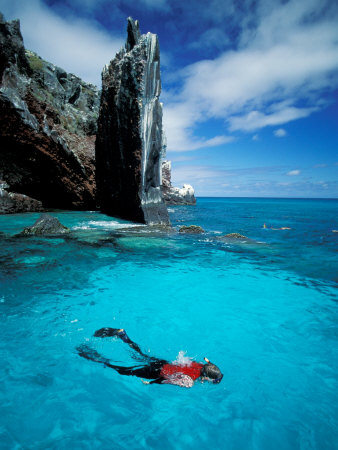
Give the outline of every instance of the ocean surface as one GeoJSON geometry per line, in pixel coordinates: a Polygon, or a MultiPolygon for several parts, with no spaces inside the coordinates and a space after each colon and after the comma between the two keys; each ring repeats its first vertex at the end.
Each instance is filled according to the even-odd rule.
{"type": "Polygon", "coordinates": [[[25,238],[14,236],[38,218],[39,214],[22,214],[0,217],[0,449],[222,449],[231,450],[338,449],[338,305],[337,301],[338,257],[338,200],[199,198],[196,206],[169,207],[174,233],[148,229],[94,212],[53,211],[54,215],[73,231],[68,236],[48,238],[25,238]],[[220,367],[225,376],[219,385],[197,383],[190,389],[169,385],[144,385],[139,378],[119,375],[116,371],[80,357],[75,349],[85,343],[116,364],[131,366],[137,363],[129,347],[117,338],[93,338],[94,331],[105,326],[125,328],[129,336],[149,355],[172,361],[180,354],[202,362],[204,355],[220,367]],[[199,224],[207,232],[198,236],[177,233],[181,225],[199,224]],[[222,237],[234,231],[249,238],[234,239],[222,237]]]}

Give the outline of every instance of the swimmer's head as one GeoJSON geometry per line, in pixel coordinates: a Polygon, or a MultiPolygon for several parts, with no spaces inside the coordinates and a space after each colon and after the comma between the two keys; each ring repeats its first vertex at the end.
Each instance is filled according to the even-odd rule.
{"type": "Polygon", "coordinates": [[[201,371],[201,378],[202,380],[206,380],[216,384],[220,383],[223,377],[223,375],[220,370],[216,365],[211,363],[207,358],[204,358],[207,363],[203,367],[201,371]]]}

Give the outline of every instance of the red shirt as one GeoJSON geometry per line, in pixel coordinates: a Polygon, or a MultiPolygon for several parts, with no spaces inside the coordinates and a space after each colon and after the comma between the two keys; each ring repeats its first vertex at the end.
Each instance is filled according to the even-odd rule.
{"type": "Polygon", "coordinates": [[[189,365],[183,365],[164,364],[162,368],[160,373],[161,377],[166,378],[166,379],[173,375],[178,374],[182,374],[187,375],[193,379],[194,380],[195,380],[200,377],[203,364],[194,362],[190,362],[192,363],[189,365]]]}

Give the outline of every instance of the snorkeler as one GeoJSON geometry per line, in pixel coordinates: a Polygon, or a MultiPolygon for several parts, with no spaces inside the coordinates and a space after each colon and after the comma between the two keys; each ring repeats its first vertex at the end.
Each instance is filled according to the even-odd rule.
{"type": "Polygon", "coordinates": [[[129,345],[134,350],[142,356],[142,361],[147,361],[148,365],[143,365],[128,367],[119,366],[111,364],[109,360],[103,357],[97,352],[86,345],[82,345],[77,348],[78,353],[80,356],[92,361],[104,364],[104,366],[112,368],[122,375],[131,375],[147,379],[153,381],[141,381],[145,384],[172,384],[184,387],[192,387],[195,380],[208,381],[217,384],[221,382],[223,375],[217,366],[213,364],[205,357],[206,364],[198,363],[193,361],[189,364],[181,365],[173,363],[153,357],[143,353],[138,345],[129,338],[124,329],[116,329],[107,327],[97,330],[93,336],[103,338],[116,336],[129,345]]]}
{"type": "MultiPolygon", "coordinates": [[[[269,229],[274,230],[290,230],[293,228],[287,227],[281,227],[279,228],[269,227],[269,229]]],[[[265,223],[264,223],[262,228],[264,229],[268,229],[268,228],[265,223]]]]}

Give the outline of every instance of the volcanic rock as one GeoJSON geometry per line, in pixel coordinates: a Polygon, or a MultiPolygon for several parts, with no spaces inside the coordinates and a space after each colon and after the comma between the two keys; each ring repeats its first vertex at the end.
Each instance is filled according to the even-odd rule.
{"type": "MultiPolygon", "coordinates": [[[[95,145],[96,123],[99,107],[99,91],[92,85],[85,83],[79,78],[44,60],[34,53],[25,50],[18,20],[6,23],[0,15],[0,179],[6,181],[10,191],[26,195],[42,202],[44,207],[79,209],[93,209],[95,205],[95,145]]],[[[0,207],[0,212],[8,212],[8,210],[0,207]]],[[[13,207],[10,212],[16,212],[13,207]]]]}
{"type": "Polygon", "coordinates": [[[104,69],[102,75],[102,91],[96,148],[97,197],[101,211],[107,214],[142,223],[153,224],[169,224],[169,216],[161,193],[161,163],[160,159],[162,146],[162,106],[159,100],[161,90],[160,71],[160,53],[157,35],[149,33],[141,36],[138,22],[128,17],[128,35],[126,45],[104,69]]]}
{"type": "Polygon", "coordinates": [[[15,193],[6,191],[9,187],[7,183],[3,181],[0,181],[0,213],[5,214],[29,212],[43,211],[42,203],[37,200],[22,194],[15,193]]]}
{"type": "Polygon", "coordinates": [[[163,195],[165,202],[169,205],[192,205],[196,204],[196,199],[194,193],[194,188],[189,184],[184,184],[183,188],[173,187],[171,181],[171,161],[166,160],[162,162],[162,189],[163,195]]]}
{"type": "Polygon", "coordinates": [[[217,236],[215,239],[224,243],[234,245],[245,246],[249,246],[252,248],[259,248],[265,245],[263,242],[258,242],[245,236],[235,232],[236,233],[230,233],[225,235],[217,236]]]}
{"type": "Polygon", "coordinates": [[[193,234],[197,234],[204,233],[205,231],[202,227],[194,225],[189,225],[191,226],[184,226],[180,227],[179,232],[182,233],[193,234]]]}
{"type": "Polygon", "coordinates": [[[34,236],[55,235],[69,233],[70,229],[61,224],[58,219],[48,214],[42,214],[36,221],[32,226],[24,228],[24,230],[18,236],[34,236]]]}

